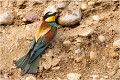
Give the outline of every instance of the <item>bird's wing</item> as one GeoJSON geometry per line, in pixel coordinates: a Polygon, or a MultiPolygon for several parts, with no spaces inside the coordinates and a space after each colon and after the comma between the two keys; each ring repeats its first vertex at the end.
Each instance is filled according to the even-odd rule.
{"type": "Polygon", "coordinates": [[[55,32],[52,28],[47,22],[43,21],[43,22],[38,30],[36,34],[36,36],[35,41],[36,39],[35,43],[33,40],[34,44],[32,51],[31,49],[31,54],[30,61],[28,62],[33,62],[44,50],[52,41],[56,33],[55,32]]]}
{"type": "Polygon", "coordinates": [[[38,29],[36,33],[36,43],[38,40],[39,39],[43,36],[50,30],[51,30],[51,27],[47,22],[43,21],[41,25],[38,29]]]}
{"type": "Polygon", "coordinates": [[[34,50],[33,54],[32,54],[30,59],[30,63],[34,61],[45,49],[53,40],[56,34],[56,32],[52,29],[48,31],[44,36],[44,37],[39,40],[36,44],[34,48],[34,50]],[[40,40],[40,44],[39,42],[40,40]]]}

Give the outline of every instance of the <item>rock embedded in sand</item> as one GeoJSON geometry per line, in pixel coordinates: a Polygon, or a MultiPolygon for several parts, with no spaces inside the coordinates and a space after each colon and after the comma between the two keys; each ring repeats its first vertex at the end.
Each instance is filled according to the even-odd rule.
{"type": "Polygon", "coordinates": [[[88,27],[89,28],[83,28],[79,34],[79,36],[89,36],[89,35],[93,34],[94,30],[93,29],[88,27]]]}
{"type": "Polygon", "coordinates": [[[24,4],[25,0],[16,0],[16,5],[19,6],[23,4],[24,4]]]}
{"type": "Polygon", "coordinates": [[[80,49],[76,49],[75,52],[76,54],[80,54],[81,52],[81,50],[80,49]]]}
{"type": "Polygon", "coordinates": [[[82,39],[81,38],[77,38],[76,41],[77,43],[81,43],[82,41],[82,39]]]}
{"type": "Polygon", "coordinates": [[[97,52],[95,52],[91,51],[90,54],[90,59],[92,60],[96,60],[98,57],[97,52]]]}
{"type": "Polygon", "coordinates": [[[68,10],[64,11],[60,14],[63,14],[59,16],[61,17],[58,18],[58,23],[64,26],[72,26],[79,22],[81,19],[82,14],[80,9],[75,9],[73,10],[68,10]]]}
{"type": "Polygon", "coordinates": [[[56,66],[58,67],[53,67],[52,70],[59,70],[60,68],[60,66],[56,66]]]}
{"type": "Polygon", "coordinates": [[[55,5],[51,5],[53,6],[49,6],[45,9],[44,14],[44,15],[48,12],[53,12],[51,13],[57,12],[57,7],[56,9],[55,5]]]}
{"type": "Polygon", "coordinates": [[[63,46],[66,46],[64,47],[69,48],[71,46],[71,42],[68,40],[67,40],[63,42],[63,46]]]}
{"type": "Polygon", "coordinates": [[[57,7],[60,8],[64,8],[68,5],[64,2],[58,2],[57,7]]]}
{"type": "Polygon", "coordinates": [[[71,73],[67,74],[67,76],[68,80],[80,80],[81,74],[74,73],[71,73]]]}
{"type": "Polygon", "coordinates": [[[89,1],[88,4],[89,6],[93,6],[95,3],[95,1],[89,1]]]}
{"type": "Polygon", "coordinates": [[[92,76],[93,80],[98,80],[99,79],[99,75],[92,75],[91,78],[92,76]]]}
{"type": "Polygon", "coordinates": [[[99,21],[100,19],[101,18],[97,15],[93,15],[95,16],[92,16],[94,21],[99,21]]]}
{"type": "Polygon", "coordinates": [[[47,0],[34,0],[35,3],[41,4],[45,2],[47,0]]]}
{"type": "Polygon", "coordinates": [[[60,61],[60,59],[58,58],[53,58],[51,64],[52,66],[56,66],[60,61]]]}
{"type": "Polygon", "coordinates": [[[116,48],[120,48],[120,39],[117,40],[113,42],[113,47],[116,48]]]}
{"type": "MultiPolygon", "coordinates": [[[[64,37],[70,38],[69,37],[69,36],[72,37],[77,36],[82,37],[80,36],[85,37],[92,35],[94,33],[94,29],[89,27],[84,27],[84,28],[79,26],[77,27],[72,29],[66,32],[65,35],[68,35],[64,37]]],[[[63,36],[64,36],[64,35],[63,34],[63,36]]],[[[83,40],[82,41],[83,43],[83,40]]]]}
{"type": "Polygon", "coordinates": [[[99,41],[104,42],[106,40],[105,37],[106,36],[101,35],[99,36],[98,37],[99,41]]]}
{"type": "Polygon", "coordinates": [[[7,12],[1,13],[0,16],[0,24],[6,24],[4,25],[10,24],[14,23],[13,22],[14,17],[13,14],[8,11],[7,12]]]}
{"type": "Polygon", "coordinates": [[[24,16],[26,17],[22,19],[25,21],[28,21],[33,22],[38,20],[38,15],[35,13],[29,13],[24,16]]]}
{"type": "Polygon", "coordinates": [[[31,76],[32,77],[27,77],[26,80],[36,80],[36,78],[31,76]]]}
{"type": "Polygon", "coordinates": [[[81,8],[82,10],[86,10],[88,7],[87,3],[85,1],[83,4],[82,2],[81,8]]]}

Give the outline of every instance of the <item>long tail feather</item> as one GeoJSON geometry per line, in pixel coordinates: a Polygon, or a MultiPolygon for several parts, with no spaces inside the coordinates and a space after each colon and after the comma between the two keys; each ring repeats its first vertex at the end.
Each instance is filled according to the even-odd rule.
{"type": "Polygon", "coordinates": [[[38,58],[37,58],[31,63],[29,64],[28,62],[26,65],[24,68],[23,70],[22,68],[22,72],[21,75],[23,75],[27,73],[37,73],[38,69],[38,65],[40,58],[39,56],[38,58]]]}
{"type": "Polygon", "coordinates": [[[24,68],[27,63],[29,59],[30,55],[26,55],[24,56],[17,61],[15,63],[16,66],[22,69],[24,68]]]}
{"type": "Polygon", "coordinates": [[[24,56],[17,61],[16,60],[15,65],[20,68],[21,68],[22,72],[21,75],[23,75],[27,73],[37,73],[38,69],[38,64],[40,59],[39,55],[32,63],[28,63],[30,59],[30,54],[28,54],[24,56]]]}

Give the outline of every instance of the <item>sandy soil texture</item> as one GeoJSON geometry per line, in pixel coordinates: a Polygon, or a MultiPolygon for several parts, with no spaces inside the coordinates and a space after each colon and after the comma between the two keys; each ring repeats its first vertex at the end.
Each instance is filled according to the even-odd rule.
{"type": "MultiPolygon", "coordinates": [[[[42,56],[39,65],[39,70],[37,74],[27,74],[24,76],[20,75],[21,71],[20,69],[15,67],[13,63],[14,60],[18,60],[21,57],[26,54],[33,39],[38,26],[39,26],[42,21],[43,12],[48,5],[52,4],[56,4],[56,2],[51,1],[40,3],[31,3],[27,1],[21,6],[17,6],[14,1],[10,3],[14,5],[13,6],[8,8],[0,7],[0,11],[6,10],[12,11],[14,15],[14,20],[13,24],[9,25],[0,25],[0,80],[25,80],[27,76],[32,76],[36,78],[38,80],[68,80],[67,78],[67,74],[70,73],[77,73],[81,75],[79,80],[120,80],[120,61],[119,57],[120,53],[120,49],[118,48],[114,48],[113,45],[114,41],[120,39],[120,8],[119,4],[120,4],[118,1],[108,1],[101,0],[101,1],[96,3],[94,6],[82,11],[82,18],[79,23],[74,26],[70,27],[59,25],[58,29],[58,33],[56,38],[55,40],[46,50],[42,56]],[[24,16],[28,13],[32,13],[30,12],[34,12],[39,16],[38,20],[32,23],[27,23],[23,21],[24,16]],[[93,29],[93,33],[87,36],[80,36],[81,32],[84,27],[90,28],[93,29]],[[100,19],[99,21],[94,21],[92,17],[92,16],[97,15],[101,18],[100,19]],[[98,37],[102,34],[104,36],[105,40],[101,42],[98,37]],[[66,44],[65,41],[69,41],[66,44]]],[[[75,1],[71,1],[72,4],[75,1]]],[[[78,4],[82,4],[79,1],[78,4]]]]}

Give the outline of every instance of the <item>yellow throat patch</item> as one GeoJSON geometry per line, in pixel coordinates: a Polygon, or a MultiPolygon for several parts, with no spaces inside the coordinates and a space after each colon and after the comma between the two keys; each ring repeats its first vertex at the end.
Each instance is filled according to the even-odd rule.
{"type": "Polygon", "coordinates": [[[48,17],[47,19],[44,20],[47,22],[51,22],[55,21],[55,16],[50,16],[52,17],[48,17]]]}

